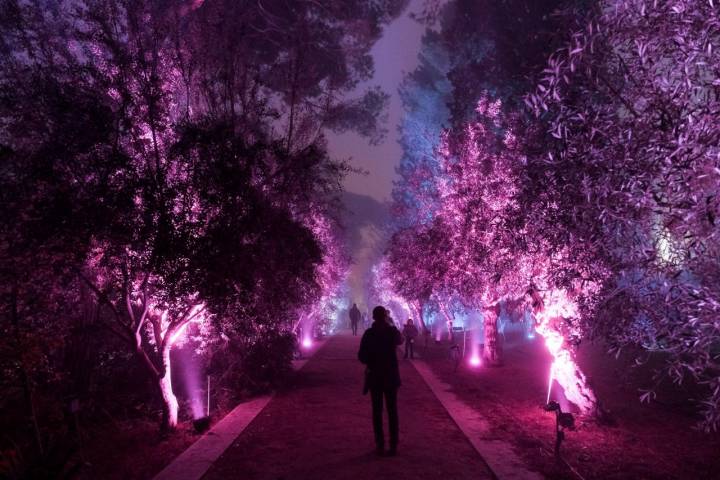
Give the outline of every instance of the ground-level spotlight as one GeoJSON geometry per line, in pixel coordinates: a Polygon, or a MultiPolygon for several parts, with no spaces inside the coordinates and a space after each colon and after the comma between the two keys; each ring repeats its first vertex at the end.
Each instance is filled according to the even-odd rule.
{"type": "Polygon", "coordinates": [[[476,354],[475,354],[470,357],[469,363],[471,366],[476,367],[480,366],[482,362],[480,356],[476,354]]]}
{"type": "Polygon", "coordinates": [[[199,415],[195,408],[195,402],[193,408],[195,415],[195,419],[193,422],[193,427],[197,433],[202,433],[209,429],[211,421],[210,412],[210,375],[207,376],[207,399],[205,415],[201,417],[202,413],[202,408],[199,412],[199,415]]]}
{"type": "Polygon", "coordinates": [[[211,421],[210,416],[204,416],[193,421],[193,427],[197,433],[202,433],[209,429],[211,421]]]}
{"type": "Polygon", "coordinates": [[[548,412],[554,412],[556,415],[556,438],[554,451],[557,463],[562,460],[560,452],[561,445],[565,437],[565,430],[574,430],[575,428],[574,416],[570,413],[562,411],[560,404],[554,401],[550,401],[544,406],[544,410],[548,412]]]}
{"type": "Polygon", "coordinates": [[[536,332],[532,331],[528,333],[527,334],[527,339],[532,340],[535,338],[535,333],[536,332]]]}
{"type": "Polygon", "coordinates": [[[305,338],[302,342],[302,347],[308,349],[312,347],[312,340],[309,338],[305,338]]]}

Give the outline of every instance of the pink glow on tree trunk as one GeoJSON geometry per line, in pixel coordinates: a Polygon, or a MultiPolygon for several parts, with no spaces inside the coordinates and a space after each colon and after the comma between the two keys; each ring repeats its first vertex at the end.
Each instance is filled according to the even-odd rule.
{"type": "Polygon", "coordinates": [[[435,330],[435,338],[436,342],[440,342],[442,339],[442,334],[444,330],[444,329],[440,323],[438,322],[437,326],[435,330]]]}
{"type": "MultiPolygon", "coordinates": [[[[449,312],[444,302],[439,302],[439,308],[446,320],[445,326],[445,330],[448,336],[448,341],[452,343],[453,341],[453,333],[452,329],[453,325],[453,317],[449,312]]],[[[442,337],[442,330],[443,332],[442,326],[439,325],[438,328],[438,341],[440,341],[442,337]]]]}
{"type": "Polygon", "coordinates": [[[594,392],[587,384],[586,378],[575,361],[564,336],[560,330],[560,326],[564,319],[576,316],[576,307],[573,301],[569,299],[564,291],[554,289],[545,299],[542,306],[534,313],[538,322],[536,330],[544,339],[547,347],[553,359],[550,369],[550,378],[548,388],[548,402],[552,385],[554,379],[563,388],[566,398],[578,407],[582,413],[587,414],[592,413],[596,410],[597,402],[594,392]]]}
{"type": "Polygon", "coordinates": [[[502,357],[498,340],[498,330],[497,326],[498,318],[498,313],[494,310],[487,309],[483,312],[484,322],[484,347],[483,356],[490,365],[498,366],[502,364],[502,357]]]}
{"type": "Polygon", "coordinates": [[[170,344],[162,351],[162,364],[163,370],[158,382],[163,401],[163,428],[168,429],[173,429],[177,427],[178,419],[178,402],[172,387],[170,352],[170,344]]]}

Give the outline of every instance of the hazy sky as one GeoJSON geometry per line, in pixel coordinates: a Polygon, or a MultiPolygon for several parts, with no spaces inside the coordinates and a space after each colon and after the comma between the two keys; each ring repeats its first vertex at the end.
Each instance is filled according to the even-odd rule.
{"type": "Polygon", "coordinates": [[[391,96],[388,112],[387,135],[383,143],[377,146],[370,146],[366,140],[355,134],[328,135],[330,153],[335,157],[346,158],[351,157],[351,163],[370,172],[368,176],[352,175],[345,180],[345,188],[352,192],[371,196],[377,200],[382,201],[390,198],[393,177],[401,155],[401,150],[398,142],[397,126],[402,114],[402,109],[397,90],[405,72],[413,71],[417,64],[417,56],[424,27],[408,17],[410,13],[417,10],[422,0],[411,0],[409,7],[402,16],[387,26],[382,37],[373,48],[372,53],[375,63],[375,75],[370,84],[379,85],[391,96]]]}

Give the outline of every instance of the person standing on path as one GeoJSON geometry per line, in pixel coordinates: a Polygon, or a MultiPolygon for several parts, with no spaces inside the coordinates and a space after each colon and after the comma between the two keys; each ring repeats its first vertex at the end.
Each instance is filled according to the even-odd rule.
{"type": "Polygon", "coordinates": [[[372,408],[372,419],[377,455],[384,455],[384,437],[382,415],[384,398],[388,416],[390,444],[387,454],[392,456],[396,454],[399,437],[399,424],[397,406],[397,391],[401,384],[396,353],[396,347],[402,344],[402,336],[397,328],[389,323],[386,309],[380,305],[373,309],[373,323],[370,328],[366,330],[361,340],[358,359],[367,366],[365,382],[365,391],[369,390],[371,394],[372,408]]]}
{"type": "Polygon", "coordinates": [[[358,324],[360,321],[361,314],[355,302],[349,312],[349,314],[351,325],[352,332],[353,336],[357,335],[358,324]]]}
{"type": "Polygon", "coordinates": [[[402,334],[405,340],[405,347],[404,358],[407,359],[409,354],[410,359],[414,359],[414,342],[418,335],[418,330],[415,326],[412,319],[408,319],[403,329],[402,334]]]}

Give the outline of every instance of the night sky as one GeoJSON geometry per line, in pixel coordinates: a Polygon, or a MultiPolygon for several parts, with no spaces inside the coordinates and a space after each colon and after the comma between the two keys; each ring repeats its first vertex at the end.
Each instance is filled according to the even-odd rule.
{"type": "MultiPolygon", "coordinates": [[[[387,26],[382,37],[375,45],[372,52],[375,63],[375,75],[370,84],[379,85],[392,97],[387,112],[388,120],[386,126],[388,133],[383,143],[377,146],[368,145],[367,140],[353,133],[339,135],[328,133],[330,154],[338,158],[350,158],[353,165],[369,172],[367,176],[354,174],[349,176],[345,182],[346,189],[351,192],[370,196],[379,202],[390,198],[395,169],[399,162],[402,152],[397,141],[398,137],[397,126],[402,114],[402,108],[397,89],[405,73],[413,70],[418,63],[417,58],[424,26],[409,17],[411,13],[419,10],[423,0],[412,0],[402,16],[387,26]]],[[[359,87],[360,92],[366,88],[366,84],[359,87]]]]}
{"type": "Polygon", "coordinates": [[[336,134],[328,132],[329,150],[334,157],[350,159],[352,165],[367,171],[368,175],[352,174],[345,179],[345,187],[348,192],[343,198],[348,211],[344,222],[348,230],[348,246],[354,261],[348,280],[353,300],[364,305],[363,280],[368,271],[385,249],[387,238],[383,233],[388,211],[386,201],[390,200],[393,179],[402,154],[398,139],[397,127],[403,113],[398,88],[405,74],[416,68],[422,35],[425,29],[424,25],[410,18],[411,14],[419,10],[423,0],[413,0],[401,17],[387,26],[383,35],[372,50],[375,66],[375,77],[366,84],[360,85],[357,91],[362,91],[369,85],[380,85],[391,97],[387,112],[387,134],[383,142],[376,146],[370,145],[367,140],[355,133],[336,134]]]}

